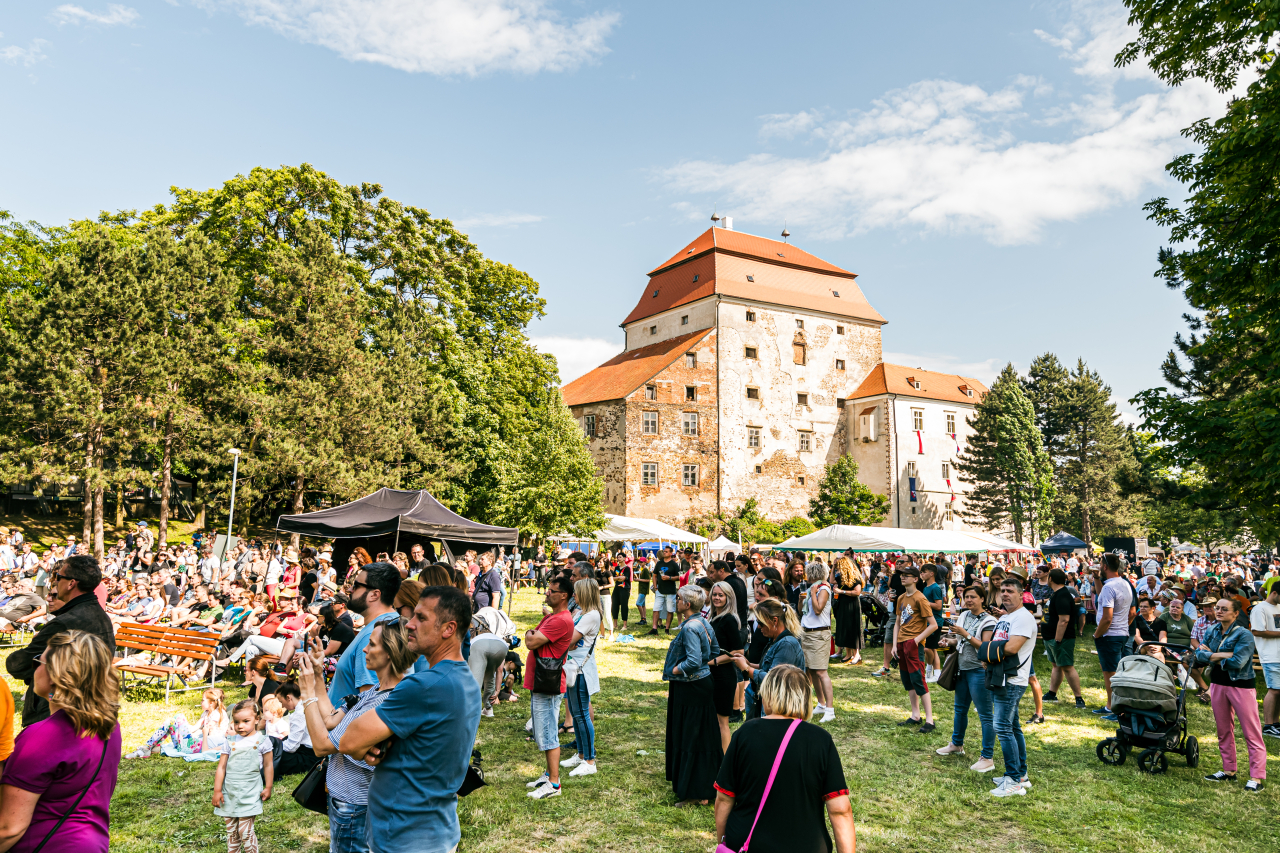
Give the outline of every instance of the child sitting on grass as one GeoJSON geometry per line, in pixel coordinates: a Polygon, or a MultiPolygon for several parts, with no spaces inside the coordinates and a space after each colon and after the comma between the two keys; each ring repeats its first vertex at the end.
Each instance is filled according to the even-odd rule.
{"type": "Polygon", "coordinates": [[[201,705],[203,714],[194,725],[189,724],[184,714],[179,712],[158,728],[143,746],[124,757],[128,760],[149,757],[162,749],[167,756],[174,757],[199,754],[217,748],[230,732],[230,718],[225,707],[225,694],[221,689],[211,688],[204,691],[201,705]],[[168,745],[164,743],[166,737],[171,741],[168,745]]]}

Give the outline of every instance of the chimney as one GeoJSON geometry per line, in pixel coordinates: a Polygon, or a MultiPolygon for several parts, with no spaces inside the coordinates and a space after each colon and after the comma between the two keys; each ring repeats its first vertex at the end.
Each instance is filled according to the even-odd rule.
{"type": "Polygon", "coordinates": [[[721,227],[726,230],[733,231],[732,218],[727,216],[723,218],[721,227]]]}

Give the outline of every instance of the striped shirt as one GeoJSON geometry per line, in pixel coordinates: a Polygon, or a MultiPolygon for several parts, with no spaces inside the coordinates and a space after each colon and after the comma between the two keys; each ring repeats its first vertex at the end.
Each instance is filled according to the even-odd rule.
{"type": "MultiPolygon", "coordinates": [[[[326,780],[329,793],[336,799],[350,804],[367,805],[369,788],[373,778],[374,768],[362,761],[358,761],[350,756],[339,753],[331,757],[328,766],[326,780]]],[[[391,690],[380,690],[376,684],[372,688],[360,694],[357,702],[328,734],[331,742],[336,749],[343,734],[351,722],[368,711],[379,706],[391,694],[391,690]]]]}

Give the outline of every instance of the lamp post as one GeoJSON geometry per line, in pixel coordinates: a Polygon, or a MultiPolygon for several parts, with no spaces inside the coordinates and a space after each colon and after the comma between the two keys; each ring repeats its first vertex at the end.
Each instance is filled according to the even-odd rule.
{"type": "Polygon", "coordinates": [[[228,531],[227,538],[219,558],[220,563],[224,560],[226,552],[233,534],[234,510],[238,469],[238,461],[241,450],[233,448],[229,451],[233,458],[233,476],[230,497],[230,506],[228,520],[228,531]]]}

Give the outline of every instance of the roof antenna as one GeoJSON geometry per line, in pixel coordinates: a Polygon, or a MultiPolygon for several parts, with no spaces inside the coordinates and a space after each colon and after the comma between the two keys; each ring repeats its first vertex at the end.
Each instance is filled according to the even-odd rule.
{"type": "Polygon", "coordinates": [[[721,221],[721,217],[718,216],[718,204],[713,210],[713,216],[710,218],[713,224],[713,228],[718,226],[719,222],[721,221]]]}
{"type": "Polygon", "coordinates": [[[781,235],[785,242],[791,235],[786,226],[786,221],[784,218],[784,228],[781,235]]]}

